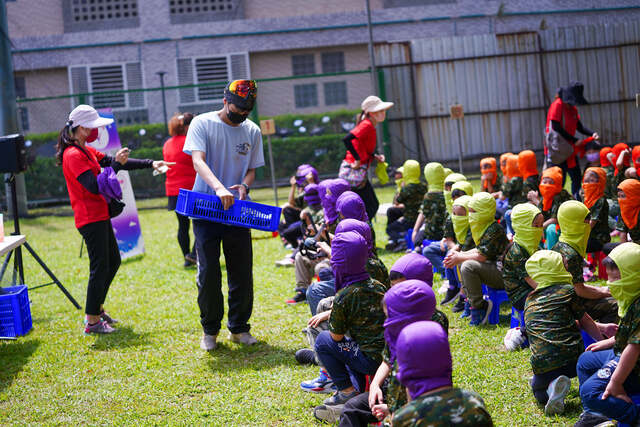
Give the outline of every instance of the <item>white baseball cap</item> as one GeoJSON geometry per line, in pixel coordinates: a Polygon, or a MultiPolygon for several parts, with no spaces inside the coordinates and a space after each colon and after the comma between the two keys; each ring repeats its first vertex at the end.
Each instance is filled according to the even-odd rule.
{"type": "Polygon", "coordinates": [[[80,104],[69,115],[68,119],[71,123],[72,128],[79,125],[88,128],[97,128],[111,124],[115,120],[108,118],[100,117],[97,111],[92,106],[84,104],[80,104]]]}
{"type": "Polygon", "coordinates": [[[373,95],[368,97],[362,102],[361,106],[362,110],[366,113],[376,112],[386,110],[392,107],[395,104],[392,102],[386,102],[382,101],[379,97],[373,95]]]}

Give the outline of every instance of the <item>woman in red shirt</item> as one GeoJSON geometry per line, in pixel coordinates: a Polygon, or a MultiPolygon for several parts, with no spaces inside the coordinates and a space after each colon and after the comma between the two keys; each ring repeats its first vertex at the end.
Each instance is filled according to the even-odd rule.
{"type": "Polygon", "coordinates": [[[129,159],[129,148],[124,148],[118,151],[114,157],[106,155],[85,144],[97,140],[98,128],[111,124],[113,119],[100,117],[95,109],[88,105],[79,105],[70,113],[68,121],[59,134],[56,156],[58,165],[62,165],[63,172],[67,186],[71,205],[74,212],[75,224],[85,242],[90,262],[90,273],[86,301],[86,317],[85,334],[96,333],[110,333],[116,331],[111,325],[117,322],[104,311],[104,304],[109,287],[120,265],[120,253],[111,224],[108,205],[100,191],[97,178],[103,167],[111,167],[114,171],[165,167],[171,164],[163,161],[129,159]]]}
{"type": "Polygon", "coordinates": [[[386,119],[386,111],[395,104],[391,102],[383,102],[378,96],[369,96],[361,104],[362,109],[356,126],[343,140],[347,149],[347,153],[340,167],[340,177],[346,179],[351,184],[352,188],[364,201],[369,218],[374,218],[377,212],[379,202],[371,185],[366,176],[366,171],[375,158],[379,162],[385,162],[385,156],[376,152],[377,136],[375,126],[386,119]]]}
{"type": "MultiPolygon", "coordinates": [[[[191,190],[195,182],[196,174],[191,157],[183,152],[183,148],[188,128],[191,121],[194,117],[192,113],[184,113],[180,114],[175,114],[170,120],[168,125],[170,137],[164,144],[163,149],[163,157],[166,162],[175,162],[175,165],[167,171],[165,186],[168,199],[168,210],[175,210],[178,196],[180,188],[191,190]]],[[[188,217],[181,215],[176,212],[178,223],[178,231],[177,238],[184,257],[184,266],[188,267],[196,263],[195,247],[191,250],[189,231],[190,225],[190,221],[188,217]]]]}
{"type": "MultiPolygon", "coordinates": [[[[549,160],[549,167],[554,166],[559,166],[563,172],[563,185],[568,171],[572,184],[572,193],[574,198],[578,199],[578,193],[581,187],[582,175],[578,157],[584,157],[584,140],[579,140],[574,136],[577,131],[584,135],[591,136],[596,140],[599,139],[599,135],[585,127],[581,122],[576,105],[585,105],[589,102],[583,96],[584,87],[582,83],[578,82],[571,82],[569,86],[561,88],[557,92],[555,100],[551,105],[548,111],[546,126],[546,132],[552,129],[559,134],[574,147],[572,155],[565,161],[559,164],[552,164],[549,160]]],[[[545,148],[545,154],[547,154],[546,147],[545,148]]]]}

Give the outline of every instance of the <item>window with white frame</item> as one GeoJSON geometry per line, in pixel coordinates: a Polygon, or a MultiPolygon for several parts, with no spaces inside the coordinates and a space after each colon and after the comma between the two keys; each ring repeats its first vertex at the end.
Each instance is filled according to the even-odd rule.
{"type": "MultiPolygon", "coordinates": [[[[133,109],[145,107],[145,99],[144,92],[132,92],[124,93],[123,90],[140,89],[144,88],[141,66],[140,62],[119,64],[111,64],[87,66],[73,66],[69,68],[70,86],[74,94],[101,92],[97,94],[93,94],[89,99],[85,98],[84,102],[92,104],[96,108],[133,109]]],[[[80,103],[80,98],[76,98],[75,104],[80,103]]]]}
{"type": "Polygon", "coordinates": [[[206,57],[188,58],[177,58],[178,82],[180,86],[188,86],[179,89],[181,105],[204,102],[221,103],[225,87],[229,81],[240,79],[250,79],[250,72],[247,52],[206,57]]]}
{"type": "Polygon", "coordinates": [[[324,89],[325,105],[340,105],[348,103],[347,92],[347,86],[346,81],[342,81],[338,82],[328,82],[324,83],[324,89]]]}
{"type": "Polygon", "coordinates": [[[292,55],[292,75],[296,76],[301,75],[308,75],[315,74],[315,61],[314,54],[300,54],[298,55],[292,55]]]}
{"type": "Polygon", "coordinates": [[[318,102],[317,86],[314,82],[313,84],[308,84],[294,85],[294,96],[295,104],[296,108],[301,108],[317,106],[318,102]]]}
{"type": "Polygon", "coordinates": [[[344,52],[326,52],[321,54],[322,70],[323,73],[337,73],[345,71],[345,67],[344,52]]]}

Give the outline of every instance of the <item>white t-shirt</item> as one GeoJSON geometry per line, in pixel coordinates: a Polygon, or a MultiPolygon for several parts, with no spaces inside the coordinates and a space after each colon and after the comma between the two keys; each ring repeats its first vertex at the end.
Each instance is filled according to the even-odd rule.
{"type": "MultiPolygon", "coordinates": [[[[191,155],[193,150],[206,152],[206,163],[221,183],[229,190],[231,186],[241,184],[248,170],[263,166],[265,166],[261,132],[259,127],[250,120],[246,120],[237,127],[231,126],[222,121],[217,111],[197,115],[190,124],[183,149],[186,154],[191,155]]],[[[193,191],[211,194],[216,193],[197,173],[193,191]]],[[[235,197],[239,197],[237,191],[232,191],[235,197]]]]}

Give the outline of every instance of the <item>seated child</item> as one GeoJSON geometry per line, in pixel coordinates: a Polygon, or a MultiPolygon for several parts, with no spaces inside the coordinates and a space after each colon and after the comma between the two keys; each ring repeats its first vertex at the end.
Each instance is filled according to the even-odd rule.
{"type": "Polygon", "coordinates": [[[504,257],[502,270],[505,289],[513,306],[516,310],[523,311],[527,295],[536,287],[526,270],[525,263],[533,253],[538,250],[543,235],[543,216],[538,208],[528,203],[523,203],[515,206],[512,212],[512,223],[515,233],[513,241],[504,257]]]}
{"type": "Polygon", "coordinates": [[[584,419],[591,421],[580,425],[592,425],[612,419],[631,425],[636,425],[640,419],[640,408],[630,400],[629,395],[640,393],[640,364],[638,360],[640,353],[640,271],[640,246],[631,242],[618,245],[604,261],[609,279],[607,283],[613,296],[618,300],[620,320],[619,327],[614,337],[591,344],[578,360],[577,369],[580,386],[580,394],[584,411],[577,425],[584,419]]]}
{"type": "Polygon", "coordinates": [[[539,194],[531,192],[527,195],[531,203],[532,203],[540,208],[544,217],[545,221],[543,226],[546,240],[545,248],[551,249],[558,239],[559,234],[556,229],[557,221],[557,212],[561,203],[574,198],[562,187],[562,171],[559,167],[555,166],[543,171],[539,194]]]}
{"type": "MultiPolygon", "coordinates": [[[[407,403],[406,391],[396,379],[397,369],[395,344],[400,331],[407,325],[417,321],[428,320],[432,318],[436,304],[435,295],[430,285],[420,280],[403,280],[392,287],[385,295],[383,303],[387,318],[384,324],[385,347],[383,353],[383,361],[379,367],[371,383],[369,392],[357,396],[346,403],[341,418],[341,425],[366,425],[377,422],[385,418],[407,403]],[[389,382],[385,394],[383,391],[383,383],[388,376],[389,382]]],[[[421,257],[417,254],[410,254],[411,258],[421,257]]]]}
{"type": "Polygon", "coordinates": [[[511,218],[510,220],[511,211],[515,205],[527,202],[527,197],[524,190],[522,174],[519,169],[518,162],[519,157],[516,155],[511,155],[507,157],[507,180],[502,187],[502,194],[500,199],[504,200],[508,200],[508,208],[504,215],[505,220],[504,222],[506,231],[512,236],[513,232],[511,226],[511,218]]]}
{"type": "Polygon", "coordinates": [[[469,225],[476,248],[464,252],[450,251],[444,261],[445,267],[452,268],[457,265],[461,265],[462,286],[471,308],[471,318],[470,325],[477,326],[486,323],[492,307],[492,301],[483,297],[482,288],[483,284],[492,288],[505,289],[501,271],[498,270],[497,264],[498,258],[503,255],[509,242],[503,229],[495,220],[496,201],[489,193],[481,192],[473,195],[468,203],[468,209],[469,225]]]}
{"type": "Polygon", "coordinates": [[[365,375],[373,375],[381,362],[381,354],[384,347],[383,326],[385,316],[381,305],[386,289],[381,283],[371,279],[366,271],[366,264],[369,252],[365,239],[355,232],[350,231],[337,234],[332,242],[331,253],[331,264],[335,279],[336,294],[329,320],[329,330],[321,332],[316,339],[315,350],[319,360],[326,369],[338,390],[334,395],[324,401],[325,406],[342,405],[365,389],[365,375]],[[348,332],[350,338],[344,337],[348,332]]]}
{"type": "Polygon", "coordinates": [[[405,238],[407,231],[413,228],[416,222],[420,206],[427,190],[426,186],[420,182],[420,166],[418,162],[414,160],[407,160],[403,166],[403,187],[398,195],[396,202],[404,206],[403,215],[392,223],[388,223],[386,230],[389,237],[387,248],[394,251],[404,251],[407,247],[405,238]]]}
{"type": "MultiPolygon", "coordinates": [[[[279,225],[279,232],[283,239],[294,248],[297,248],[298,240],[301,236],[300,225],[301,225],[300,218],[301,211],[306,205],[304,194],[305,189],[308,184],[318,184],[318,174],[315,168],[307,164],[303,164],[298,167],[295,175],[290,178],[290,182],[291,186],[287,202],[282,209],[282,220],[279,225]]],[[[291,257],[287,256],[282,260],[276,262],[276,266],[288,265],[292,265],[291,257]]]]}
{"type": "Polygon", "coordinates": [[[586,164],[584,170],[590,167],[600,167],[600,152],[601,146],[598,141],[594,140],[590,140],[584,145],[586,164]]]}
{"type": "MultiPolygon", "coordinates": [[[[463,252],[471,250],[476,246],[470,229],[468,217],[468,204],[471,199],[471,195],[464,195],[456,199],[453,204],[451,219],[451,229],[444,232],[447,239],[448,249],[463,252]]],[[[459,273],[456,269],[446,268],[447,276],[450,283],[450,287],[440,305],[446,305],[453,302],[459,296],[458,300],[452,308],[452,313],[462,312],[461,318],[470,317],[470,305],[463,293],[459,277],[459,273]],[[459,288],[452,290],[451,283],[455,283],[459,288]]]]}
{"type": "Polygon", "coordinates": [[[499,190],[499,186],[497,168],[497,163],[495,158],[492,157],[482,158],[480,163],[481,173],[481,190],[491,193],[497,192],[499,190]]]}
{"type": "Polygon", "coordinates": [[[442,425],[447,426],[488,427],[493,426],[493,421],[480,396],[474,392],[453,387],[452,376],[452,359],[447,335],[437,323],[429,321],[421,321],[410,324],[403,329],[397,340],[396,349],[399,368],[397,377],[407,389],[412,401],[393,414],[392,423],[393,427],[428,426],[442,425]]]}
{"type": "Polygon", "coordinates": [[[560,253],[566,261],[568,271],[572,276],[572,283],[578,296],[584,299],[583,304],[586,311],[594,320],[604,323],[617,323],[618,319],[617,315],[618,307],[607,288],[584,284],[583,267],[587,249],[587,244],[591,230],[589,209],[582,203],[574,200],[570,200],[562,204],[558,210],[558,219],[561,230],[560,238],[552,250],[560,253]]]}
{"type": "MultiPolygon", "coordinates": [[[[625,179],[618,187],[618,200],[621,214],[620,219],[616,225],[616,229],[621,232],[620,238],[621,242],[625,242],[629,240],[640,244],[640,221],[638,221],[638,215],[640,212],[640,181],[633,179],[625,179]]],[[[608,253],[616,244],[614,243],[606,244],[603,252],[608,253]]]]}
{"type": "Polygon", "coordinates": [[[375,243],[375,233],[370,220],[368,217],[365,204],[361,197],[356,193],[352,191],[346,191],[339,196],[335,204],[339,214],[339,220],[341,221],[346,218],[355,219],[369,224],[371,233],[371,240],[373,243],[373,251],[376,252],[375,243]]]}
{"type": "Polygon", "coordinates": [[[468,181],[464,174],[457,173],[452,173],[445,176],[444,180],[444,184],[443,193],[445,200],[446,211],[450,213],[452,206],[452,186],[456,183],[462,181],[468,181]]]}
{"type": "Polygon", "coordinates": [[[607,179],[607,183],[606,187],[605,192],[607,199],[616,199],[616,189],[614,183],[614,173],[615,169],[610,159],[614,157],[611,147],[604,147],[599,151],[600,159],[600,167],[606,171],[607,179]]]}
{"type": "Polygon", "coordinates": [[[539,173],[537,167],[537,162],[535,154],[532,150],[523,150],[518,155],[518,168],[522,174],[523,182],[523,192],[525,199],[529,192],[530,191],[539,191],[539,173]]]}
{"type": "Polygon", "coordinates": [[[592,253],[601,251],[604,245],[611,240],[609,225],[609,205],[605,197],[606,179],[606,171],[599,167],[590,167],[585,172],[582,186],[584,194],[584,204],[590,210],[591,230],[587,246],[587,253],[592,253]]]}
{"type": "Polygon", "coordinates": [[[420,242],[424,239],[438,241],[442,239],[446,210],[446,206],[443,186],[445,178],[444,173],[444,169],[440,163],[432,162],[426,165],[424,169],[425,179],[427,180],[428,190],[423,199],[421,208],[413,229],[412,238],[413,242],[420,242]],[[423,237],[419,238],[418,235],[423,222],[425,224],[423,237]]]}
{"type": "Polygon", "coordinates": [[[403,186],[403,167],[400,167],[395,170],[394,176],[394,180],[396,185],[396,192],[393,199],[392,206],[387,209],[387,226],[403,216],[404,209],[404,205],[397,202],[397,199],[403,186]]]}
{"type": "Polygon", "coordinates": [[[572,276],[566,271],[562,256],[558,253],[546,250],[541,250],[534,253],[526,262],[526,271],[534,283],[535,288],[526,299],[525,312],[525,323],[531,351],[531,364],[534,375],[530,382],[533,393],[539,404],[545,405],[545,415],[557,414],[564,411],[564,400],[571,386],[569,378],[576,377],[576,363],[584,348],[580,327],[595,339],[602,339],[598,328],[586,312],[580,298],[571,284],[572,276]],[[578,319],[580,329],[576,323],[578,319]]]}

